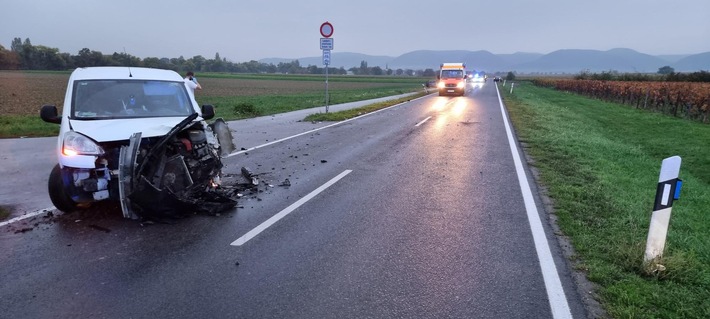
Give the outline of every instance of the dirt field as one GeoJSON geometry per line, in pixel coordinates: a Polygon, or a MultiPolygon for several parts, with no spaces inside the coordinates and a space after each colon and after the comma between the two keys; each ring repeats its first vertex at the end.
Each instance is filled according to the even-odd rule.
{"type": "MultiPolygon", "coordinates": [[[[37,115],[42,105],[51,104],[62,107],[69,74],[37,73],[30,73],[18,71],[0,71],[0,114],[7,115],[37,115]]],[[[251,96],[264,95],[284,95],[318,91],[324,90],[324,81],[259,80],[224,78],[197,77],[204,89],[198,95],[205,97],[251,96]]],[[[356,89],[392,86],[392,83],[344,82],[329,82],[329,89],[333,90],[342,89],[356,89]]]]}
{"type": "Polygon", "coordinates": [[[53,104],[59,107],[63,104],[64,96],[69,76],[69,74],[35,73],[29,73],[13,71],[0,71],[0,114],[7,115],[38,115],[42,105],[49,104],[53,104]]]}

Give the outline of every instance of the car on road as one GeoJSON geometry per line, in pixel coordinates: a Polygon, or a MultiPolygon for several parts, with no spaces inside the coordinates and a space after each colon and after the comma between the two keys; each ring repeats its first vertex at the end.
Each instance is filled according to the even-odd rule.
{"type": "Polygon", "coordinates": [[[232,138],[226,123],[221,118],[209,124],[205,121],[214,118],[214,108],[210,104],[199,107],[184,79],[174,71],[131,67],[94,67],[76,69],[70,76],[61,115],[53,104],[41,107],[40,116],[44,121],[60,125],[56,153],[58,162],[49,175],[48,190],[52,203],[61,211],[70,212],[99,201],[112,200],[120,202],[124,217],[131,218],[162,217],[197,211],[209,211],[214,212],[233,207],[237,202],[226,188],[221,187],[221,157],[234,149],[232,138]]]}

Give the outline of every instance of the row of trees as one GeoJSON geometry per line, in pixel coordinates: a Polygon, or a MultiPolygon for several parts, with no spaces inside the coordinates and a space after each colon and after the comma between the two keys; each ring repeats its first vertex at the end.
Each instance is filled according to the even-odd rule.
{"type": "MultiPolygon", "coordinates": [[[[290,62],[274,65],[252,61],[240,63],[235,63],[228,61],[217,53],[213,59],[209,59],[200,55],[187,59],[181,56],[177,58],[165,58],[149,57],[142,59],[124,52],[107,55],[99,51],[83,48],[75,55],[59,52],[58,48],[51,48],[40,45],[33,45],[28,37],[23,41],[19,38],[14,38],[9,51],[0,45],[0,69],[43,70],[66,70],[81,67],[104,66],[123,66],[146,67],[168,69],[180,72],[186,71],[213,72],[258,73],[311,73],[325,70],[309,66],[305,68],[301,66],[297,60],[290,62]]],[[[343,74],[348,71],[342,69],[329,68],[329,72],[335,74],[343,74]]]]}
{"type": "MultiPolygon", "coordinates": [[[[67,70],[79,67],[106,66],[122,66],[145,67],[167,69],[182,72],[190,71],[201,72],[259,73],[316,74],[325,74],[325,68],[313,65],[301,66],[298,60],[273,64],[254,61],[235,63],[221,57],[217,52],[212,60],[199,55],[186,59],[181,56],[177,58],[165,58],[149,57],[142,59],[124,52],[107,55],[101,52],[83,48],[75,55],[61,52],[56,48],[52,48],[40,45],[33,45],[28,37],[23,41],[19,38],[13,38],[9,51],[0,44],[0,70],[67,70]]],[[[357,75],[435,76],[434,69],[419,70],[403,69],[383,69],[379,66],[369,67],[366,61],[362,61],[360,67],[353,67],[347,70],[342,67],[338,68],[328,67],[328,74],[346,74],[350,72],[357,75]]]]}

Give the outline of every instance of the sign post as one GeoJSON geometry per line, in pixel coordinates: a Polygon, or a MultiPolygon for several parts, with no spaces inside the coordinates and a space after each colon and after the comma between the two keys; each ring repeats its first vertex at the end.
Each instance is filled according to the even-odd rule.
{"type": "Polygon", "coordinates": [[[681,163],[681,157],[677,156],[665,158],[662,162],[652,216],[649,229],[644,257],[644,265],[649,265],[661,257],[664,249],[671,213],[673,201],[679,199],[682,182],[678,177],[681,163]]]}
{"type": "Polygon", "coordinates": [[[331,57],[330,53],[334,46],[334,39],[329,37],[333,36],[332,35],[334,30],[332,24],[327,21],[320,25],[320,34],[324,37],[320,39],[320,47],[323,53],[323,63],[325,66],[325,108],[326,106],[325,113],[328,113],[329,109],[328,79],[329,67],[331,57]]]}

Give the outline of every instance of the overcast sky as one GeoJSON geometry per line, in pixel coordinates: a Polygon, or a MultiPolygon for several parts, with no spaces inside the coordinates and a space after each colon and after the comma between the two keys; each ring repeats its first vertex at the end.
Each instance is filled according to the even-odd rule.
{"type": "Polygon", "coordinates": [[[548,53],[560,49],[588,49],[605,50],[622,47],[653,55],[670,54],[692,54],[710,51],[710,0],[396,0],[191,0],[2,0],[0,7],[0,44],[9,49],[13,37],[30,38],[32,44],[57,48],[62,52],[77,54],[80,49],[87,48],[109,54],[123,51],[139,57],[192,57],[196,55],[213,58],[216,53],[234,63],[273,57],[292,58],[319,56],[319,26],[327,20],[334,26],[334,52],[354,52],[375,55],[397,56],[415,50],[486,50],[496,54],[520,52],[548,53]]]}

